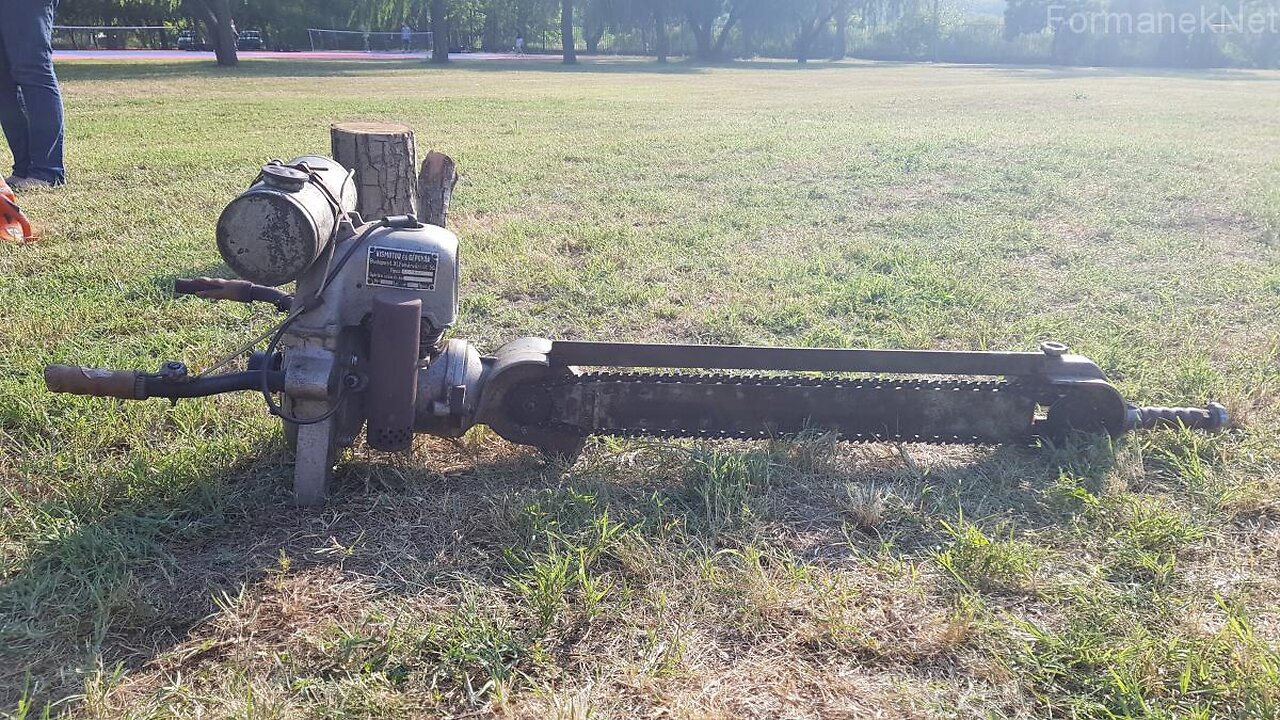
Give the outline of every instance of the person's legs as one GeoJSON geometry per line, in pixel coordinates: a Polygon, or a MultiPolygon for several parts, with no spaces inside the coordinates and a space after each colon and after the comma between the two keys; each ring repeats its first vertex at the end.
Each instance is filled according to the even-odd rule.
{"type": "MultiPolygon", "coordinates": [[[[0,123],[13,157],[12,176],[23,177],[29,168],[29,154],[27,149],[28,127],[26,112],[19,89],[13,79],[6,52],[4,24],[0,24],[0,123]]],[[[0,2],[0,13],[4,5],[0,2]]]]}
{"type": "Polygon", "coordinates": [[[64,137],[62,100],[52,61],[51,33],[57,0],[0,0],[0,40],[7,72],[0,74],[0,117],[3,121],[4,132],[15,157],[14,174],[56,184],[64,181],[63,144],[64,137]]]}

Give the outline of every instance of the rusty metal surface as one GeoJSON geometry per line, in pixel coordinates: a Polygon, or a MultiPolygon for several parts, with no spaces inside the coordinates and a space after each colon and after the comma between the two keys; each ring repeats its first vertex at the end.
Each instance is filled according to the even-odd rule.
{"type": "MultiPolygon", "coordinates": [[[[1079,356],[1041,352],[977,352],[809,348],[555,341],[547,355],[552,364],[570,366],[657,368],[703,368],[708,369],[888,373],[990,376],[1042,376],[1059,373],[1080,374],[1094,364],[1079,356]]],[[[1089,372],[1090,376],[1101,377],[1101,372],[1089,372]]]]}
{"type": "Polygon", "coordinates": [[[246,191],[230,202],[219,217],[216,228],[217,246],[224,260],[239,276],[255,283],[276,286],[294,280],[317,259],[333,237],[342,215],[354,209],[355,198],[348,171],[333,160],[311,156],[295,159],[286,165],[275,162],[264,167],[257,181],[246,191]],[[300,184],[280,174],[300,175],[307,179],[300,184]]]}
{"type": "MultiPolygon", "coordinates": [[[[332,473],[337,453],[337,419],[331,417],[318,423],[290,427],[286,432],[291,438],[291,446],[294,456],[294,502],[302,506],[317,506],[323,504],[327,494],[327,485],[332,473]]],[[[328,410],[328,403],[321,401],[300,401],[292,404],[293,412],[320,415],[328,410]]]]}
{"type": "Polygon", "coordinates": [[[370,325],[369,384],[366,394],[366,405],[368,413],[367,442],[374,450],[399,451],[412,447],[418,374],[417,364],[422,302],[418,297],[406,298],[393,292],[385,292],[374,298],[370,325]]]}
{"type": "Polygon", "coordinates": [[[845,351],[778,348],[591,343],[555,343],[539,338],[526,338],[503,347],[487,363],[475,422],[486,424],[508,440],[558,454],[570,453],[590,435],[720,438],[762,438],[797,433],[811,428],[834,432],[846,440],[976,444],[1019,443],[1081,431],[1120,435],[1128,426],[1129,407],[1091,361],[1055,345],[1039,353],[951,353],[896,351],[845,351]],[[611,371],[588,373],[566,363],[571,359],[582,364],[631,364],[668,363],[682,367],[715,362],[732,366],[768,364],[771,369],[840,370],[873,366],[919,375],[959,369],[1006,375],[1004,381],[946,377],[935,379],[819,374],[611,371]],[[1046,367],[1051,371],[1019,377],[1018,372],[1046,367]]]}
{"type": "Polygon", "coordinates": [[[238,275],[254,282],[272,286],[281,285],[294,279],[317,258],[332,229],[332,220],[323,227],[317,227],[316,216],[327,211],[323,197],[317,191],[310,204],[314,206],[315,214],[295,198],[274,189],[255,189],[231,202],[219,218],[216,228],[217,244],[224,260],[238,275]]]}

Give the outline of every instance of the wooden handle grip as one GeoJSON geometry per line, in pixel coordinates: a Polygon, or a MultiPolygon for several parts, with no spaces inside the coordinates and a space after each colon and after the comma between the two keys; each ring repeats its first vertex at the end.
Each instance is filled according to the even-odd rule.
{"type": "Polygon", "coordinates": [[[139,399],[137,388],[138,372],[110,370],[63,365],[48,365],[44,371],[44,377],[47,387],[51,392],[125,399],[139,399]]]}

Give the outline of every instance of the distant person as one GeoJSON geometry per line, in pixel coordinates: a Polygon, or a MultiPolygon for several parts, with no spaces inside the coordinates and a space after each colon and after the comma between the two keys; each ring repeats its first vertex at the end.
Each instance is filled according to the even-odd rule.
{"type": "Polygon", "coordinates": [[[519,55],[524,55],[524,39],[521,33],[518,32],[515,39],[514,52],[519,55]]]}
{"type": "Polygon", "coordinates": [[[63,157],[64,129],[63,103],[52,61],[52,28],[57,0],[0,0],[0,123],[14,159],[12,174],[5,179],[14,190],[61,185],[66,181],[63,157]]]}
{"type": "Polygon", "coordinates": [[[407,53],[411,51],[412,42],[411,27],[406,23],[402,25],[401,31],[401,35],[403,50],[403,52],[407,53]]]}

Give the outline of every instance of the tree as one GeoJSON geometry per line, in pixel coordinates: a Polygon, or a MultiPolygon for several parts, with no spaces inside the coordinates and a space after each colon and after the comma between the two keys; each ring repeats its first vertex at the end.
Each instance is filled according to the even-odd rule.
{"type": "Polygon", "coordinates": [[[350,6],[347,24],[369,29],[398,30],[402,23],[421,18],[426,10],[429,20],[432,36],[431,63],[447,63],[449,59],[450,35],[449,17],[450,5],[447,0],[336,0],[350,6]]]}
{"type": "Polygon", "coordinates": [[[1041,33],[1047,28],[1053,32],[1050,54],[1055,62],[1068,64],[1077,60],[1089,38],[1085,34],[1072,31],[1070,22],[1066,20],[1084,9],[1086,0],[1070,0],[1055,2],[1048,0],[1008,0],[1004,14],[1004,38],[1012,39],[1020,35],[1041,33]]]}
{"type": "Polygon", "coordinates": [[[941,31],[941,5],[940,0],[932,0],[932,22],[930,44],[931,60],[935,63],[939,61],[939,53],[942,34],[941,31]]]}
{"type": "Polygon", "coordinates": [[[562,0],[561,7],[561,31],[563,51],[563,63],[567,65],[577,64],[573,20],[574,12],[574,5],[573,0],[562,0]]]}
{"type": "Polygon", "coordinates": [[[432,36],[432,45],[431,62],[435,64],[445,64],[449,62],[449,38],[448,9],[446,0],[430,0],[430,21],[432,36]]]}
{"type": "Polygon", "coordinates": [[[787,15],[787,8],[782,5],[787,0],[735,0],[739,15],[738,32],[741,42],[740,56],[745,57],[753,57],[756,53],[758,41],[763,37],[767,37],[780,27],[779,17],[787,15]]]}
{"type": "Polygon", "coordinates": [[[654,7],[653,11],[655,36],[654,46],[657,62],[661,64],[667,64],[670,51],[670,41],[668,25],[668,0],[653,0],[654,7]]]}
{"type": "Polygon", "coordinates": [[[62,24],[87,25],[158,25],[173,18],[179,4],[173,0],[62,0],[57,7],[58,20],[62,24]]]}
{"type": "Polygon", "coordinates": [[[235,14],[237,25],[245,29],[255,29],[263,31],[271,47],[285,49],[305,47],[309,44],[308,28],[341,28],[347,24],[352,14],[352,0],[236,0],[235,14]]]}
{"type": "Polygon", "coordinates": [[[670,53],[669,20],[674,0],[616,0],[618,11],[615,17],[640,33],[647,51],[654,55],[659,63],[666,64],[670,53]]]}
{"type": "Polygon", "coordinates": [[[730,33],[740,18],[740,0],[679,0],[685,5],[685,16],[695,40],[696,47],[695,54],[698,59],[703,60],[720,59],[723,55],[723,50],[730,33]]]}
{"type": "Polygon", "coordinates": [[[481,39],[481,48],[486,52],[498,52],[513,47],[503,31],[504,22],[509,14],[510,4],[504,0],[486,0],[482,10],[484,16],[483,29],[481,39]]]}
{"type": "Polygon", "coordinates": [[[853,8],[852,0],[838,0],[836,3],[834,17],[836,29],[834,48],[831,59],[835,61],[843,60],[848,54],[847,44],[848,24],[853,8]]]}
{"type": "Polygon", "coordinates": [[[826,29],[836,12],[836,0],[808,0],[796,3],[796,11],[798,15],[799,27],[794,43],[794,50],[798,63],[807,63],[810,49],[820,33],[826,29]]]}
{"type": "Polygon", "coordinates": [[[581,9],[583,35],[587,55],[594,55],[599,53],[599,44],[611,19],[615,19],[614,14],[615,9],[611,0],[586,0],[581,9]]]}
{"type": "Polygon", "coordinates": [[[238,58],[231,6],[231,0],[189,0],[192,7],[205,23],[209,30],[213,45],[217,64],[221,66],[238,66],[238,58]]]}

